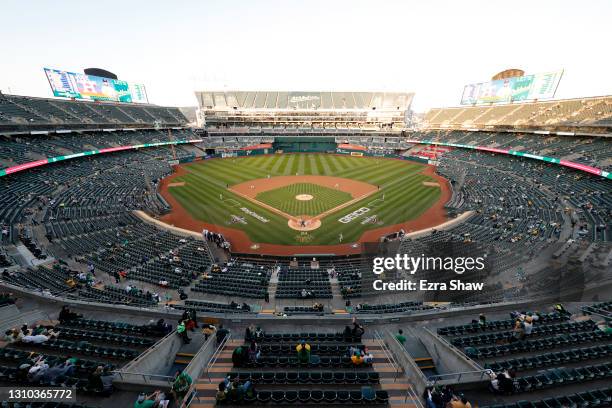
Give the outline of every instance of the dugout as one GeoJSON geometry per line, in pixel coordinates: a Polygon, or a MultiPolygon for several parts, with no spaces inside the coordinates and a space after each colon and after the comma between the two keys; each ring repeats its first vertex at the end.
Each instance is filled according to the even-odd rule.
{"type": "Polygon", "coordinates": [[[274,150],[280,150],[284,152],[335,152],[336,148],[335,137],[291,137],[287,136],[285,137],[275,137],[275,140],[273,144],[274,150]]]}

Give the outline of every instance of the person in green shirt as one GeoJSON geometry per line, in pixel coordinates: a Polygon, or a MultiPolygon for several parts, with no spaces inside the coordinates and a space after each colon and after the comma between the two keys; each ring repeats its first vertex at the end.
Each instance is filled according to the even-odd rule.
{"type": "Polygon", "coordinates": [[[186,329],[185,321],[182,321],[178,324],[177,329],[177,333],[182,339],[184,344],[189,344],[191,340],[188,336],[186,329]]]}
{"type": "Polygon", "coordinates": [[[189,390],[193,380],[185,371],[179,372],[176,373],[175,379],[172,385],[172,393],[177,401],[181,401],[185,396],[189,390]]]}
{"type": "Polygon", "coordinates": [[[400,344],[404,345],[407,339],[403,334],[403,330],[399,328],[398,333],[395,337],[398,341],[400,344]]]}

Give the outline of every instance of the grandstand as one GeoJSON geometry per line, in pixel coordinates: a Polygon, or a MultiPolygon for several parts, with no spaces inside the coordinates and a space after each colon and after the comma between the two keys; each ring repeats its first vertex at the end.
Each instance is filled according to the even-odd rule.
{"type": "Polygon", "coordinates": [[[0,91],[0,132],[15,131],[33,131],[40,130],[47,131],[71,129],[100,129],[104,127],[119,127],[138,128],[151,127],[156,124],[166,126],[178,126],[183,125],[188,121],[178,108],[162,107],[151,105],[135,105],[100,102],[71,101],[60,99],[36,98],[32,97],[2,94],[0,91]]]}
{"type": "Polygon", "coordinates": [[[405,113],[409,110],[414,94],[410,93],[384,92],[315,92],[293,91],[286,92],[268,91],[202,91],[195,94],[199,105],[200,123],[210,129],[221,128],[225,130],[233,128],[275,130],[273,129],[305,130],[312,129],[321,131],[343,129],[377,131],[385,129],[392,130],[402,130],[405,126],[405,113]]]}
{"type": "Polygon", "coordinates": [[[575,99],[527,102],[518,103],[431,109],[426,114],[424,118],[424,126],[429,129],[466,129],[523,131],[536,130],[550,130],[578,132],[606,133],[612,123],[612,97],[606,96],[575,99]]]}

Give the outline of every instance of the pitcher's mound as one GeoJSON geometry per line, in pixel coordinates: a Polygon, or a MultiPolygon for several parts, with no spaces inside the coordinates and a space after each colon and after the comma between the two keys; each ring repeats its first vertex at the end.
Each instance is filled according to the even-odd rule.
{"type": "Polygon", "coordinates": [[[318,229],[321,225],[321,221],[317,218],[311,218],[308,216],[302,216],[304,217],[291,218],[288,222],[288,226],[293,229],[299,231],[310,231],[318,229]]]}
{"type": "Polygon", "coordinates": [[[314,198],[312,195],[308,194],[300,194],[295,196],[295,199],[301,201],[308,201],[313,199],[314,198]]]}

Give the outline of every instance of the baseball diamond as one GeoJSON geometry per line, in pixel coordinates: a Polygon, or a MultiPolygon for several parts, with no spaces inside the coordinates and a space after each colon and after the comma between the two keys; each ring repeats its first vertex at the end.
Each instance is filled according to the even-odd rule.
{"type": "Polygon", "coordinates": [[[161,218],[165,223],[200,232],[204,224],[214,230],[216,225],[225,234],[234,230],[245,232],[251,242],[284,245],[337,245],[341,233],[345,244],[359,241],[366,232],[376,230],[383,234],[385,228],[410,230],[438,225],[446,220],[442,207],[446,198],[442,191],[448,188],[444,179],[433,174],[428,166],[416,162],[370,157],[358,157],[324,154],[285,154],[208,160],[180,166],[175,174],[162,181],[161,193],[172,205],[172,212],[161,218]],[[297,239],[295,232],[286,221],[293,218],[299,224],[301,216],[308,216],[321,222],[320,227],[311,232],[307,244],[303,238],[297,239]],[[376,223],[363,222],[359,217],[348,223],[339,220],[374,201],[376,202],[376,223]],[[235,211],[235,201],[270,221],[264,225],[256,218],[247,214],[244,223],[230,223],[235,211]],[[297,200],[299,194],[311,195],[313,200],[297,200]],[[418,217],[428,210],[438,215],[431,217],[418,217]],[[421,224],[424,218],[428,225],[421,224]],[[185,183],[176,187],[176,183],[185,183]]]}

